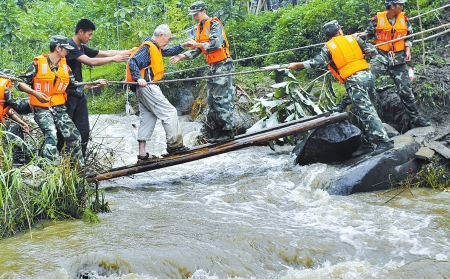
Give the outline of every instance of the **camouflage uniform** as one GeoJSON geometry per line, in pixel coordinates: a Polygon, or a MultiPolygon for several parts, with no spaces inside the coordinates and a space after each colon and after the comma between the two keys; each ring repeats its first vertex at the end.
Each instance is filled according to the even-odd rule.
{"type": "MultiPolygon", "coordinates": [[[[345,80],[346,93],[348,97],[352,102],[357,112],[357,115],[362,127],[364,135],[363,138],[372,143],[391,142],[382,126],[382,123],[369,97],[374,93],[374,82],[372,73],[368,70],[362,70],[352,75],[345,80]]],[[[303,62],[304,68],[318,68],[327,66],[332,60],[331,54],[328,48],[324,46],[316,57],[310,60],[303,62]]],[[[371,44],[367,44],[358,37],[354,37],[363,51],[367,49],[371,52],[377,52],[371,44]]]]}
{"type": "Polygon", "coordinates": [[[13,162],[19,164],[24,164],[28,163],[31,159],[32,155],[32,151],[24,143],[25,139],[23,129],[21,125],[9,118],[5,118],[5,129],[16,136],[12,136],[7,134],[5,135],[8,145],[12,146],[13,162]]]}
{"type": "MultiPolygon", "coordinates": [[[[378,49],[378,54],[370,59],[370,69],[373,74],[375,79],[383,75],[389,75],[394,81],[397,88],[397,92],[404,108],[412,123],[418,126],[428,126],[431,124],[421,117],[417,106],[415,102],[415,97],[412,91],[411,81],[410,81],[406,64],[406,52],[405,50],[397,52],[391,57],[389,52],[378,49]]],[[[376,16],[372,18],[372,19],[369,25],[365,31],[367,33],[366,38],[367,40],[374,39],[376,32],[376,28],[378,20],[376,16]]],[[[379,101],[378,95],[374,94],[371,98],[372,102],[379,113],[382,112],[379,101]]],[[[341,108],[352,103],[346,93],[341,101],[341,108]]],[[[406,20],[407,30],[407,35],[413,34],[413,30],[409,20],[406,20]]],[[[405,47],[412,47],[413,39],[412,37],[405,39],[405,47]]],[[[391,25],[395,25],[395,17],[393,20],[389,19],[391,25]]]]}
{"type": "MultiPolygon", "coordinates": [[[[79,132],[67,113],[65,105],[61,105],[48,108],[34,107],[34,118],[44,135],[45,139],[42,151],[42,156],[57,165],[59,162],[59,157],[57,147],[57,131],[61,132],[65,140],[66,144],[67,150],[74,161],[77,161],[79,167],[82,168],[86,165],[81,150],[81,137],[79,132]]],[[[31,62],[26,72],[18,76],[21,79],[25,81],[28,85],[32,86],[32,81],[37,72],[37,65],[31,62]]],[[[70,79],[70,83],[66,91],[69,94],[74,94],[78,90],[75,84],[75,80],[71,71],[69,69],[70,79]]],[[[58,66],[52,66],[51,60],[47,62],[49,66],[54,73],[58,70],[58,66]]],[[[19,90],[21,89],[16,86],[19,90]]]]}
{"type": "MultiPolygon", "coordinates": [[[[7,134],[6,137],[8,144],[12,145],[12,150],[14,162],[22,164],[29,162],[31,156],[31,151],[23,143],[24,139],[24,135],[22,127],[12,119],[6,116],[5,121],[5,130],[15,135],[21,139],[20,140],[13,136],[7,134]]],[[[18,100],[13,98],[12,92],[9,88],[5,88],[5,104],[11,107],[7,114],[10,116],[14,113],[14,110],[22,114],[31,113],[31,108],[28,99],[22,99],[18,100]]]]}
{"type": "MultiPolygon", "coordinates": [[[[207,101],[209,108],[207,116],[208,123],[213,131],[221,130],[232,131],[233,127],[234,94],[235,90],[234,81],[234,76],[228,76],[226,77],[213,78],[207,80],[207,86],[208,94],[207,101]]],[[[224,39],[222,27],[219,23],[213,22],[211,26],[209,43],[204,43],[205,50],[210,51],[215,50],[222,45],[224,39]]],[[[210,65],[208,73],[208,76],[225,74],[234,72],[234,63],[231,57],[224,60],[210,65]]],[[[188,59],[193,59],[202,53],[201,48],[196,48],[183,53],[188,59]]]]}
{"type": "MultiPolygon", "coordinates": [[[[410,78],[409,80],[408,70],[405,63],[406,53],[404,50],[395,53],[393,59],[389,59],[389,52],[378,49],[378,54],[371,59],[370,64],[370,68],[376,79],[377,78],[383,75],[389,75],[394,81],[396,85],[398,94],[407,114],[413,123],[420,117],[419,112],[415,102],[415,98],[413,93],[410,78]]],[[[365,32],[367,33],[366,38],[369,40],[375,37],[376,28],[378,19],[374,16],[365,32]]],[[[413,37],[405,39],[405,47],[412,47],[413,37]]],[[[407,32],[407,36],[413,33],[412,27],[408,19],[406,22],[408,31],[407,32]]],[[[395,24],[395,18],[393,22],[390,19],[391,24],[395,24]]]]}

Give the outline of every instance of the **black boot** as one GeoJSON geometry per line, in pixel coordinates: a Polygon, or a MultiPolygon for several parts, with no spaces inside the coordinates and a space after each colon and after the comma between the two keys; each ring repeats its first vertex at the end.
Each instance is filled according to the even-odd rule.
{"type": "Polygon", "coordinates": [[[390,141],[388,142],[380,142],[378,143],[376,148],[371,154],[371,156],[374,156],[382,153],[393,148],[394,146],[394,142],[390,141]]]}
{"type": "Polygon", "coordinates": [[[411,121],[412,128],[413,127],[426,127],[431,125],[430,121],[427,120],[421,117],[416,118],[415,120],[411,121]]]}

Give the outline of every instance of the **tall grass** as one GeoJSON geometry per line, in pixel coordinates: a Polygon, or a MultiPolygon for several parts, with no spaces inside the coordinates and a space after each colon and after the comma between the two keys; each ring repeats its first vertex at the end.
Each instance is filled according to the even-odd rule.
{"type": "Polygon", "coordinates": [[[69,157],[63,157],[60,163],[56,166],[42,158],[35,156],[27,165],[19,166],[13,165],[12,143],[6,139],[12,134],[0,129],[0,155],[2,159],[0,163],[0,206],[2,210],[0,218],[0,239],[27,230],[32,234],[32,228],[41,220],[88,219],[88,221],[99,222],[98,217],[92,212],[98,212],[98,207],[102,205],[98,200],[98,189],[91,189],[85,179],[71,163],[69,157]]]}

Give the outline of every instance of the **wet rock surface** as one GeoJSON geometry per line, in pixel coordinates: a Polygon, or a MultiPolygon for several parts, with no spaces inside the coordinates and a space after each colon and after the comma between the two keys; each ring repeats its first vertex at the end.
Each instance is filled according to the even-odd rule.
{"type": "MultiPolygon", "coordinates": [[[[418,55],[414,56],[411,65],[416,73],[412,84],[417,103],[423,117],[431,121],[432,126],[417,128],[412,127],[409,119],[404,110],[397,93],[397,89],[389,77],[377,80],[377,93],[380,99],[380,118],[390,138],[394,139],[395,144],[394,148],[376,156],[365,155],[355,158],[347,159],[343,157],[340,161],[328,164],[323,172],[314,181],[315,187],[324,189],[333,194],[340,195],[347,195],[359,192],[375,191],[388,189],[396,185],[408,175],[416,172],[433,157],[442,160],[450,160],[447,156],[447,151],[450,156],[450,111],[447,107],[450,103],[450,53],[447,48],[443,47],[426,53],[426,62],[424,68],[422,57],[418,55]],[[432,155],[428,156],[415,155],[421,147],[426,147],[437,152],[432,155]]],[[[352,112],[350,122],[357,126],[357,119],[352,112]]],[[[449,36],[443,36],[442,39],[448,41],[449,36]]]]}
{"type": "Polygon", "coordinates": [[[351,154],[358,149],[361,143],[360,139],[361,131],[355,126],[346,121],[344,122],[334,123],[315,129],[299,146],[296,152],[298,154],[296,162],[301,165],[305,165],[318,162],[323,163],[327,163],[345,160],[351,158],[351,154]]]}

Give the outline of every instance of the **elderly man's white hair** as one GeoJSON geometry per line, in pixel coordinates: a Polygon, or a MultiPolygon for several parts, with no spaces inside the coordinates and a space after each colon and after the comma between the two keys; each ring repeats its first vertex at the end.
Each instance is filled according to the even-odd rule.
{"type": "Polygon", "coordinates": [[[154,31],[153,36],[157,36],[161,34],[166,35],[168,35],[171,31],[168,25],[166,24],[162,24],[158,26],[157,26],[155,30],[154,31]]]}

